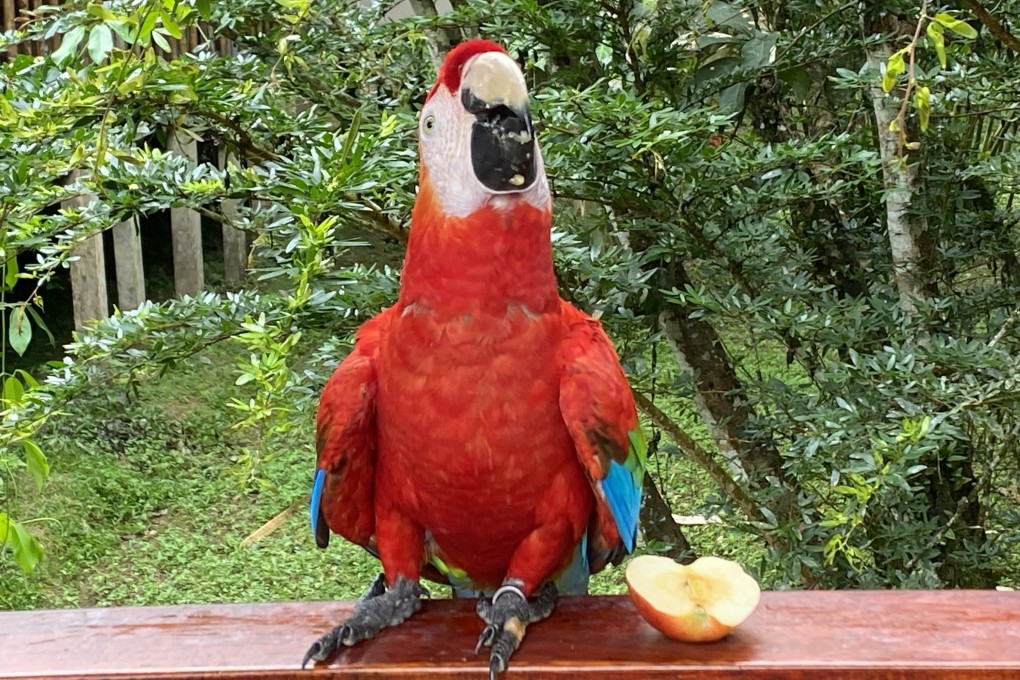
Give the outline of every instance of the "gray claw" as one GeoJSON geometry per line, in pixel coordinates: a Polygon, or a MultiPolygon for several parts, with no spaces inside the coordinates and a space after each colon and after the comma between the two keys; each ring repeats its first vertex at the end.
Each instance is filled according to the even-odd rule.
{"type": "Polygon", "coordinates": [[[497,680],[499,674],[506,670],[507,666],[506,660],[505,660],[494,653],[490,656],[490,669],[489,676],[490,680],[497,680]]]}
{"type": "Polygon", "coordinates": [[[383,628],[399,624],[420,609],[422,596],[428,593],[418,582],[399,577],[393,587],[388,590],[384,576],[380,575],[356,604],[353,612],[347,621],[325,634],[310,647],[303,658],[302,669],[310,660],[324,661],[334,652],[344,646],[351,646],[363,640],[372,638],[383,628]]]}
{"type": "Polygon", "coordinates": [[[483,646],[488,647],[492,645],[495,636],[497,632],[496,626],[490,624],[485,627],[479,637],[475,649],[475,654],[478,654],[483,646]]]}
{"type": "Polygon", "coordinates": [[[507,669],[509,660],[521,644],[528,624],[544,619],[550,615],[555,605],[558,595],[555,585],[550,582],[543,586],[536,598],[529,602],[516,586],[504,587],[497,592],[491,603],[483,599],[479,600],[476,611],[486,624],[479,638],[475,649],[476,655],[483,646],[491,647],[490,655],[489,674],[490,680],[496,680],[499,674],[507,669]]]}

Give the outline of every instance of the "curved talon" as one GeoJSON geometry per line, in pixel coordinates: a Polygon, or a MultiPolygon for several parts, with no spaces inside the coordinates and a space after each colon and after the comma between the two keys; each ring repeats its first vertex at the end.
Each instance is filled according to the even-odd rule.
{"type": "Polygon", "coordinates": [[[490,680],[497,680],[499,674],[506,670],[507,666],[506,660],[494,653],[490,657],[490,671],[489,676],[490,680]]]}
{"type": "Polygon", "coordinates": [[[387,590],[387,585],[384,573],[380,573],[374,580],[367,591],[358,600],[368,600],[383,595],[387,590]]]}
{"type": "Polygon", "coordinates": [[[320,650],[320,642],[315,642],[306,653],[303,658],[301,666],[302,670],[306,668],[308,662],[314,658],[318,660],[316,657],[320,650]]]}
{"type": "Polygon", "coordinates": [[[510,659],[522,642],[528,624],[539,621],[549,616],[555,606],[558,596],[556,585],[550,582],[545,584],[533,600],[527,600],[521,589],[511,584],[505,585],[496,591],[491,602],[481,598],[476,607],[477,613],[487,624],[480,635],[475,649],[476,655],[483,646],[491,647],[490,655],[489,674],[490,680],[496,680],[499,674],[506,670],[510,659]]]}
{"type": "Polygon", "coordinates": [[[420,609],[422,596],[427,596],[427,591],[416,581],[400,577],[391,588],[387,587],[384,577],[380,575],[357,602],[351,615],[346,621],[321,637],[307,651],[302,662],[302,668],[306,667],[310,660],[324,661],[334,652],[344,646],[351,646],[360,641],[372,638],[384,628],[399,624],[420,609]]]}
{"type": "Polygon", "coordinates": [[[345,639],[350,635],[350,628],[344,624],[336,627],[328,633],[324,635],[311,646],[304,656],[301,667],[304,669],[310,660],[323,661],[331,654],[345,643],[345,639]]]}
{"type": "Polygon", "coordinates": [[[520,645],[524,635],[524,625],[519,619],[511,618],[505,625],[503,629],[496,634],[492,642],[490,657],[490,675],[493,671],[500,672],[505,671],[509,659],[520,645]]]}
{"type": "Polygon", "coordinates": [[[478,654],[483,646],[488,647],[492,645],[497,632],[496,626],[489,624],[484,628],[477,641],[475,649],[475,654],[478,654]]]}

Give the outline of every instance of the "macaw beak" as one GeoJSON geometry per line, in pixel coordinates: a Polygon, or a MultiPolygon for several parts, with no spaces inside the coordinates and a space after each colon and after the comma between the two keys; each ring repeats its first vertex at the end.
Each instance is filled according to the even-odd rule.
{"type": "Polygon", "coordinates": [[[473,170],[478,180],[492,192],[522,192],[533,184],[537,175],[534,132],[530,115],[528,91],[523,75],[514,61],[506,54],[499,52],[485,52],[474,57],[465,65],[461,79],[461,103],[467,112],[474,115],[471,140],[471,158],[473,170]]]}

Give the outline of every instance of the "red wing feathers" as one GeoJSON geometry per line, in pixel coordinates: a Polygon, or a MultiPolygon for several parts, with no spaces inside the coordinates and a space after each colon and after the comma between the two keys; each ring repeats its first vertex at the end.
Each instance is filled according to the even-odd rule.
{"type": "Polygon", "coordinates": [[[564,376],[561,384],[560,407],[566,424],[573,438],[579,459],[591,482],[598,504],[598,531],[590,533],[593,573],[600,567],[598,562],[605,560],[616,561],[623,553],[622,548],[632,550],[637,528],[637,514],[640,503],[640,483],[644,473],[644,451],[635,451],[635,442],[643,444],[632,394],[612,344],[598,322],[575,311],[577,319],[563,345],[564,376]]]}
{"type": "MultiPolygon", "coordinates": [[[[374,502],[376,451],[375,417],[376,413],[376,377],[374,357],[378,332],[374,320],[365,324],[359,332],[355,348],[336,370],[323,391],[317,415],[316,442],[318,454],[317,469],[324,472],[318,512],[330,530],[359,545],[370,546],[375,531],[374,502]]],[[[317,527],[316,539],[321,545],[328,540],[328,531],[323,535],[323,527],[317,527]]]]}

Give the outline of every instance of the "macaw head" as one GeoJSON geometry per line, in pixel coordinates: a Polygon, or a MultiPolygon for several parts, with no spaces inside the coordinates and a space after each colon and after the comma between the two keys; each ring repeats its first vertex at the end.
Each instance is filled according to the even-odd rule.
{"type": "Polygon", "coordinates": [[[437,82],[428,95],[419,117],[419,146],[422,190],[427,188],[447,216],[465,217],[484,207],[510,208],[522,201],[547,212],[550,206],[550,194],[530,115],[527,85],[520,69],[501,46],[491,41],[477,39],[461,43],[448,54],[441,68],[437,82]]]}

